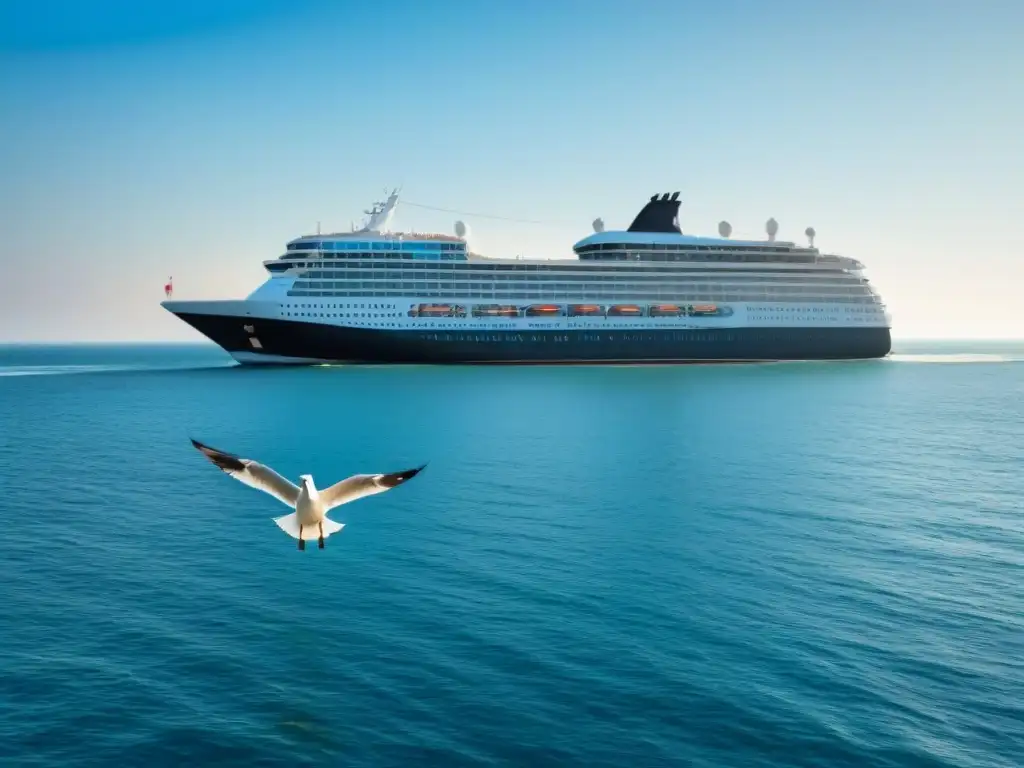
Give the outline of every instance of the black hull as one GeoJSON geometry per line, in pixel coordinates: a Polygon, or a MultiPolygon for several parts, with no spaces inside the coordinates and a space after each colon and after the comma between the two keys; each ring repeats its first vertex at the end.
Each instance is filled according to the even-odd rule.
{"type": "Polygon", "coordinates": [[[892,347],[889,328],[834,328],[804,327],[692,329],[517,331],[447,330],[385,330],[352,328],[292,321],[182,312],[178,316],[230,353],[243,353],[244,362],[298,362],[319,361],[380,364],[439,364],[480,363],[503,364],[744,362],[794,360],[847,360],[885,357],[892,347]]]}

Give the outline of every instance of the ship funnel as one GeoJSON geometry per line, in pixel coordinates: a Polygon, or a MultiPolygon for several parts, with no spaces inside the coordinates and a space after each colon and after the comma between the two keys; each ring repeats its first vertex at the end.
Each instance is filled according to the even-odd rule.
{"type": "Polygon", "coordinates": [[[678,212],[680,205],[677,192],[670,200],[670,193],[654,194],[637,215],[627,231],[634,232],[659,233],[681,233],[678,220],[678,212]]]}

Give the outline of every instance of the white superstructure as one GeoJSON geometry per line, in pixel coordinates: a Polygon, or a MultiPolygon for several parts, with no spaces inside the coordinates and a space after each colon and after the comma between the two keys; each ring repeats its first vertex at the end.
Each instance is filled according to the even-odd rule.
{"type": "Polygon", "coordinates": [[[729,240],[730,227],[723,221],[718,238],[686,236],[678,230],[677,196],[654,196],[627,231],[605,231],[600,218],[594,222],[595,232],[574,244],[575,259],[491,259],[470,253],[464,236],[392,231],[388,229],[398,201],[397,190],[367,211],[366,225],[350,232],[302,236],[288,243],[285,253],[264,263],[271,277],[243,301],[165,302],[165,306],[180,315],[212,314],[355,329],[426,333],[475,332],[558,332],[621,331],[780,328],[886,328],[891,324],[885,306],[864,275],[861,262],[774,239],[777,223],[769,220],[767,241],[729,240]]]}

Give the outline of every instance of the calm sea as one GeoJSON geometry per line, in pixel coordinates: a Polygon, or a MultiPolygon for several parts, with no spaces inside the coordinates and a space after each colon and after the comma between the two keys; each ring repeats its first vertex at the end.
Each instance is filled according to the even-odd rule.
{"type": "Polygon", "coordinates": [[[870,362],[676,367],[420,367],[243,369],[213,347],[0,347],[0,764],[13,766],[318,765],[375,766],[907,766],[1017,768],[1024,764],[1024,344],[898,344],[891,359],[870,362]],[[189,445],[190,436],[326,485],[355,472],[393,471],[429,461],[429,469],[405,486],[336,510],[345,531],[304,553],[270,521],[287,508],[224,475],[189,445]]]}

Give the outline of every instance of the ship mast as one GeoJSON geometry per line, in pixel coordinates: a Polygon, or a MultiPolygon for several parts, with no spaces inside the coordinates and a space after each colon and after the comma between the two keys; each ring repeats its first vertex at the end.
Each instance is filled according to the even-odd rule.
{"type": "Polygon", "coordinates": [[[398,203],[399,191],[395,188],[390,194],[386,201],[379,201],[373,204],[369,210],[363,211],[367,216],[366,222],[359,232],[386,232],[398,203]]]}

